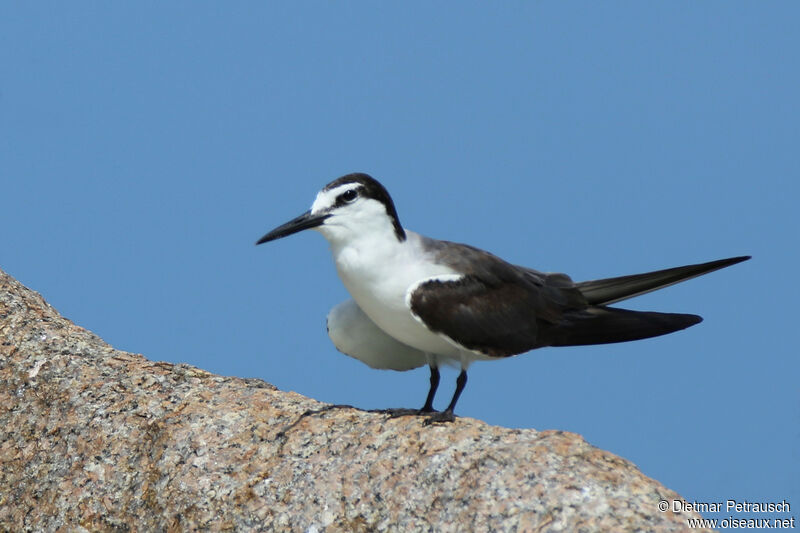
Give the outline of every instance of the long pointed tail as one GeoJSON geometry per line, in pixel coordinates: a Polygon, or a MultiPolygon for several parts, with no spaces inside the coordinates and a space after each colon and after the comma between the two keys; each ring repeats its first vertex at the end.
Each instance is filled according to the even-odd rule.
{"type": "Polygon", "coordinates": [[[613,343],[631,341],[663,335],[689,327],[702,321],[700,316],[689,314],[666,313],[637,311],[599,306],[593,306],[581,311],[577,311],[565,316],[564,320],[558,324],[549,327],[540,332],[541,346],[572,346],[613,343]]]}
{"type": "Polygon", "coordinates": [[[744,261],[750,259],[750,256],[741,256],[698,264],[672,268],[647,273],[581,282],[575,284],[590,305],[607,305],[653,291],[744,261]]]}

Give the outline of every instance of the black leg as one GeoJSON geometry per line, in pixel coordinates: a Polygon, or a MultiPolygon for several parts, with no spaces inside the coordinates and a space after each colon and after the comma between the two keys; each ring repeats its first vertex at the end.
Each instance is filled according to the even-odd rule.
{"type": "Polygon", "coordinates": [[[428,415],[432,414],[436,415],[439,414],[433,407],[433,402],[440,380],[440,374],[437,366],[429,365],[430,371],[430,388],[424,405],[420,410],[412,409],[390,409],[382,411],[389,414],[390,418],[395,418],[412,415],[418,415],[423,414],[428,415]]]}
{"type": "Polygon", "coordinates": [[[440,374],[438,368],[430,364],[430,388],[424,406],[420,409],[419,413],[430,413],[435,412],[433,406],[433,402],[440,380],[440,374]]]}
{"type": "Polygon", "coordinates": [[[457,379],[457,385],[452,400],[446,409],[441,412],[435,412],[428,417],[425,424],[430,424],[436,422],[452,422],[455,420],[454,409],[457,402],[467,382],[467,375],[466,371],[462,369],[457,379]]]}
{"type": "Polygon", "coordinates": [[[466,370],[462,369],[457,379],[457,386],[455,390],[454,394],[449,405],[445,411],[448,412],[453,412],[456,404],[461,394],[464,389],[467,382],[467,375],[466,370]]]}

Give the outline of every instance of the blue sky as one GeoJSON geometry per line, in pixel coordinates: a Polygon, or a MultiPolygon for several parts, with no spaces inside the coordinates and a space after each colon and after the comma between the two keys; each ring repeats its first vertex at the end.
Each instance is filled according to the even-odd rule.
{"type": "MultiPolygon", "coordinates": [[[[647,474],[692,500],[788,501],[800,509],[800,365],[791,333],[796,330],[800,57],[796,2],[703,2],[641,3],[387,3],[4,3],[0,8],[0,267],[45,296],[60,312],[117,347],[169,362],[185,362],[225,375],[256,377],[320,400],[368,408],[420,406],[428,387],[427,370],[380,373],[336,352],[325,334],[324,315],[346,297],[322,237],[311,232],[259,247],[252,245],[265,232],[308,208],[319,187],[342,174],[364,170],[382,181],[393,195],[404,226],[431,236],[473,244],[520,264],[590,280],[746,254],[754,260],[626,303],[632,309],[700,313],[704,323],[670,336],[627,344],[540,350],[504,361],[474,364],[457,413],[510,427],[569,430],[635,463],[647,474]]],[[[437,405],[445,405],[454,385],[455,371],[445,371],[437,405]]]]}

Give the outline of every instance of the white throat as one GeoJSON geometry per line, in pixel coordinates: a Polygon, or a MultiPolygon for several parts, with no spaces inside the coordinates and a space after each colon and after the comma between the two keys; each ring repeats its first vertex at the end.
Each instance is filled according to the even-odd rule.
{"type": "Polygon", "coordinates": [[[385,204],[373,198],[361,197],[348,202],[342,195],[353,185],[343,185],[320,191],[311,209],[312,214],[329,214],[323,224],[315,228],[328,240],[339,277],[361,310],[381,329],[395,339],[425,353],[456,356],[459,350],[451,343],[429,330],[412,315],[407,302],[408,291],[423,279],[439,276],[450,276],[460,274],[449,267],[437,263],[426,249],[422,237],[411,231],[401,232],[388,212],[385,204]]]}
{"type": "Polygon", "coordinates": [[[311,214],[330,211],[330,215],[321,226],[316,228],[329,242],[335,254],[337,249],[353,246],[364,248],[382,243],[395,244],[400,242],[396,234],[393,221],[386,211],[385,207],[382,203],[372,199],[360,199],[352,204],[330,209],[333,200],[343,187],[319,193],[311,209],[311,214]]]}

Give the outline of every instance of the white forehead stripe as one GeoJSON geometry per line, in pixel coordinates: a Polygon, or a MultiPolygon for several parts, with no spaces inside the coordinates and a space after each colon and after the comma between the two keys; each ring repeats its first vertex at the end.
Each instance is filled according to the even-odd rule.
{"type": "Polygon", "coordinates": [[[336,199],[339,195],[347,190],[358,187],[360,184],[356,182],[351,182],[340,185],[332,189],[320,191],[317,195],[316,198],[311,207],[311,212],[316,213],[326,209],[334,205],[336,199]]]}

